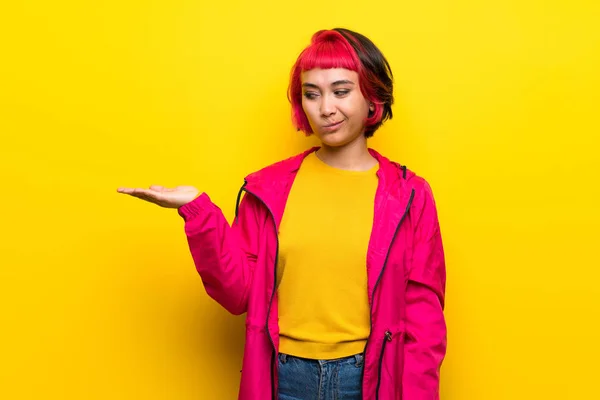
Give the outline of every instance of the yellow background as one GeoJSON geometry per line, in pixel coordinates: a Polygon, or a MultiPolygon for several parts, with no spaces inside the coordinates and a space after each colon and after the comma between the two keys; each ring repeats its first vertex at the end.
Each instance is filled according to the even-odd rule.
{"type": "Polygon", "coordinates": [[[429,179],[439,206],[448,264],[447,313],[450,348],[441,374],[443,400],[550,399],[589,399],[597,396],[600,288],[598,147],[600,96],[600,7],[598,1],[466,1],[462,0],[406,1],[283,2],[125,1],[15,1],[0,4],[0,178],[1,189],[0,294],[0,399],[234,399],[237,391],[243,344],[243,317],[231,317],[206,295],[189,256],[181,219],[176,213],[115,193],[118,186],[193,184],[207,192],[231,219],[236,195],[245,174],[314,144],[291,128],[286,91],[290,66],[315,30],[343,26],[367,34],[387,55],[396,77],[394,119],[376,134],[370,145],[429,179]]]}

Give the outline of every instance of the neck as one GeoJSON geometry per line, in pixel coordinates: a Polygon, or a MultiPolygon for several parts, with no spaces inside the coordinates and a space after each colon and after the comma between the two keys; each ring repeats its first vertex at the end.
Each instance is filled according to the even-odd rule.
{"type": "Polygon", "coordinates": [[[377,164],[377,160],[368,152],[367,141],[365,137],[361,135],[358,139],[342,146],[328,146],[323,143],[321,148],[316,153],[317,157],[325,163],[333,167],[345,170],[362,171],[369,170],[377,164]]]}

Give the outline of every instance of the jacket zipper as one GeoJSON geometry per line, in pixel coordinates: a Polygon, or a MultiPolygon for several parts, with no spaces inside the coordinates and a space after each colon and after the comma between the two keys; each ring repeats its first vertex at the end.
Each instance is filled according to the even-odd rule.
{"type": "MultiPolygon", "coordinates": [[[[252,195],[263,204],[271,216],[275,227],[276,245],[276,252],[274,266],[274,279],[273,290],[270,297],[267,313],[266,327],[266,331],[273,348],[271,364],[271,398],[275,400],[275,371],[276,347],[271,337],[268,321],[272,304],[276,289],[277,269],[277,264],[279,248],[279,239],[274,214],[265,202],[258,196],[245,188],[247,183],[246,180],[239,193],[240,195],[242,191],[252,195]]],[[[373,294],[373,298],[375,298],[376,291],[385,269],[393,243],[401,225],[407,215],[413,200],[416,191],[412,188],[410,197],[405,210],[397,226],[391,241],[380,273],[374,287],[373,294]]],[[[381,371],[383,356],[385,349],[385,341],[380,355],[377,377],[378,375],[376,398],[379,399],[379,391],[381,376],[381,371]]],[[[366,353],[371,337],[370,333],[363,353],[366,360],[366,353]]],[[[387,341],[392,341],[391,332],[386,331],[385,336],[387,341]]],[[[373,320],[371,313],[370,323],[371,327],[370,331],[372,331],[373,320]]],[[[361,374],[361,383],[364,379],[364,367],[361,374]]],[[[236,205],[236,217],[237,215],[237,203],[236,205]]]]}
{"type": "Polygon", "coordinates": [[[385,339],[382,345],[382,348],[380,354],[378,368],[379,373],[378,374],[378,379],[376,389],[376,399],[379,399],[379,390],[381,381],[380,377],[385,350],[387,346],[387,343],[392,341],[392,334],[388,329],[384,334],[385,339]]]}
{"type": "Polygon", "coordinates": [[[266,327],[267,334],[273,348],[271,360],[271,386],[272,400],[275,400],[276,396],[275,391],[275,380],[276,358],[276,347],[271,337],[269,326],[269,317],[272,304],[276,289],[277,271],[277,266],[279,247],[279,240],[275,217],[273,213],[266,203],[258,196],[245,188],[247,183],[246,180],[239,192],[244,191],[253,196],[262,203],[269,212],[273,220],[275,231],[276,240],[277,242],[275,259],[274,266],[274,279],[273,290],[271,294],[267,312],[266,327]]]}
{"type": "MultiPolygon", "coordinates": [[[[396,228],[386,255],[382,269],[374,286],[372,298],[374,302],[377,288],[384,273],[393,243],[397,235],[401,225],[409,211],[416,191],[412,188],[410,197],[404,212],[396,228]]],[[[385,346],[385,342],[384,342],[382,350],[380,357],[380,362],[378,367],[377,378],[377,382],[376,399],[380,398],[379,397],[379,389],[381,377],[381,362],[383,357],[383,353],[385,346]]],[[[367,339],[363,353],[364,355],[364,359],[366,360],[367,351],[370,340],[373,327],[373,316],[371,311],[370,320],[370,333],[367,339]]],[[[365,370],[364,366],[361,375],[361,387],[364,380],[364,374],[365,370]]],[[[386,340],[387,338],[387,333],[390,331],[386,331],[386,340]]]]}

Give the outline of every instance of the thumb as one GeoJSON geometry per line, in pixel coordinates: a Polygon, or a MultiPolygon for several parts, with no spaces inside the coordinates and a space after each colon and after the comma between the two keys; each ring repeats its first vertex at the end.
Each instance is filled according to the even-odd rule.
{"type": "Polygon", "coordinates": [[[151,190],[155,191],[162,192],[166,190],[163,186],[159,185],[152,185],[148,188],[151,190]]]}

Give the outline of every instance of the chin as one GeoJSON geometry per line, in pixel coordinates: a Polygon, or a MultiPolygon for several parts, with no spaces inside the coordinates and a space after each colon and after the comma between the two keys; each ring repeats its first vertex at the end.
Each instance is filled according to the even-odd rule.
{"type": "Polygon", "coordinates": [[[317,135],[319,139],[324,146],[331,147],[342,147],[354,141],[356,138],[345,135],[341,132],[331,133],[319,134],[317,135]]]}
{"type": "Polygon", "coordinates": [[[330,147],[342,147],[347,144],[349,143],[349,141],[339,140],[332,140],[327,138],[325,139],[321,138],[321,140],[320,140],[323,146],[330,147]]]}

